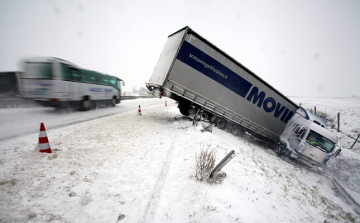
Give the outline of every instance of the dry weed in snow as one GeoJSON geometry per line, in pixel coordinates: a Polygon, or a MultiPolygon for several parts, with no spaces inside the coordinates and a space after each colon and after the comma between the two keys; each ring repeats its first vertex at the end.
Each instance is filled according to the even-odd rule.
{"type": "Polygon", "coordinates": [[[201,182],[206,182],[210,184],[219,184],[223,182],[223,180],[226,176],[226,174],[221,172],[216,175],[217,176],[211,177],[210,176],[211,173],[214,168],[216,160],[216,152],[215,148],[211,148],[211,145],[206,145],[206,149],[204,148],[205,146],[202,147],[199,155],[197,154],[196,153],[195,158],[196,164],[194,168],[194,173],[189,177],[195,179],[201,182]]]}

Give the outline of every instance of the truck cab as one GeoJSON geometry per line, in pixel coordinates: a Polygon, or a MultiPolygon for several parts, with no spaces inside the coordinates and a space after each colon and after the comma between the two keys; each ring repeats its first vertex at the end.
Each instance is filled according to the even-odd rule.
{"type": "Polygon", "coordinates": [[[279,143],[274,147],[277,154],[297,159],[308,164],[313,165],[321,166],[325,165],[332,156],[337,156],[342,150],[337,146],[338,138],[327,129],[326,120],[300,107],[288,122],[279,138],[279,143]]]}

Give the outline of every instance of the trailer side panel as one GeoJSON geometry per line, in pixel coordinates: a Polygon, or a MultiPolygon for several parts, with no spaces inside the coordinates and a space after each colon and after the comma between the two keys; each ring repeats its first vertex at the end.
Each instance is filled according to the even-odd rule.
{"type": "MultiPolygon", "coordinates": [[[[235,61],[221,51],[213,45],[198,36],[198,34],[194,35],[186,29],[175,34],[170,36],[166,45],[171,42],[175,42],[171,56],[168,55],[167,61],[171,61],[171,65],[167,64],[170,69],[166,75],[162,72],[164,82],[156,82],[160,72],[154,73],[149,82],[161,85],[168,90],[218,115],[243,126],[273,140],[277,140],[289,119],[298,107],[287,98],[282,95],[272,87],[235,61]]],[[[165,47],[160,59],[164,55],[165,47]]]]}

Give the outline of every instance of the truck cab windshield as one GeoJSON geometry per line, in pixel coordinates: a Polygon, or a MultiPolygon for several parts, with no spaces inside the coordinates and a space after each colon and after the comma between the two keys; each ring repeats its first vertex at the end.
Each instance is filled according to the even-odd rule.
{"type": "Polygon", "coordinates": [[[311,130],[310,131],[306,139],[307,142],[312,145],[319,148],[324,151],[328,153],[332,152],[335,146],[335,144],[331,141],[325,137],[311,130]]]}

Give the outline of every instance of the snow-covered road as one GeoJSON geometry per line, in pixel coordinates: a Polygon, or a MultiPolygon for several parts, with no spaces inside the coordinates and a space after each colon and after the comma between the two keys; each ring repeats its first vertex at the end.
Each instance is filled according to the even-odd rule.
{"type": "MultiPolygon", "coordinates": [[[[142,116],[137,115],[137,109],[122,113],[55,129],[46,130],[54,154],[42,154],[37,151],[38,132],[2,141],[0,145],[0,222],[173,222],[325,222],[360,222],[359,217],[350,206],[338,195],[329,179],[291,164],[279,158],[270,150],[260,145],[254,144],[245,138],[236,137],[225,131],[214,128],[212,133],[200,131],[201,125],[194,127],[191,121],[181,117],[175,103],[168,100],[168,108],[163,105],[164,100],[160,100],[162,105],[142,108],[142,116]],[[202,148],[212,148],[216,150],[218,163],[229,151],[234,150],[237,156],[222,169],[228,175],[222,184],[214,185],[199,182],[188,177],[194,172],[195,156],[202,148]]],[[[341,162],[349,160],[348,167],[335,173],[340,175],[350,170],[352,175],[345,183],[346,190],[358,196],[360,174],[357,165],[359,158],[359,145],[352,150],[344,149],[340,156],[341,162]]],[[[337,164],[335,159],[332,164],[337,164]]]]}
{"type": "Polygon", "coordinates": [[[39,131],[39,125],[41,122],[46,123],[46,129],[52,129],[62,127],[69,125],[99,118],[120,113],[137,110],[140,102],[143,108],[164,104],[164,100],[159,100],[157,97],[152,99],[148,99],[128,100],[122,101],[114,107],[107,107],[91,110],[86,112],[82,112],[75,110],[66,110],[60,109],[39,107],[29,108],[0,109],[0,141],[22,135],[32,133],[39,131]]]}

